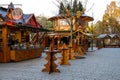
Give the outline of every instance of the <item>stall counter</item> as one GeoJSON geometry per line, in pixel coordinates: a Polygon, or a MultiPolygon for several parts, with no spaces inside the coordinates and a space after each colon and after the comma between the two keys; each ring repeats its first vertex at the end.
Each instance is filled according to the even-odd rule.
{"type": "Polygon", "coordinates": [[[33,48],[35,49],[31,49],[19,50],[11,50],[10,53],[11,61],[15,61],[14,62],[25,60],[34,58],[41,57],[42,52],[40,51],[42,51],[41,48],[33,48]]]}

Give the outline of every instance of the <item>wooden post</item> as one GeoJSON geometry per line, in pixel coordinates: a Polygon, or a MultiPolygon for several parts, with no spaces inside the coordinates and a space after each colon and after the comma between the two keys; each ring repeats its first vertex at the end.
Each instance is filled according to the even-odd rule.
{"type": "Polygon", "coordinates": [[[6,26],[5,25],[2,29],[2,42],[3,48],[2,46],[3,54],[3,62],[10,62],[10,48],[8,46],[8,33],[9,35],[8,31],[8,27],[6,26]]]}
{"type": "Polygon", "coordinates": [[[79,31],[78,33],[77,39],[78,41],[76,49],[76,53],[75,57],[83,57],[84,53],[84,49],[83,48],[80,44],[81,41],[79,41],[82,36],[82,40],[83,39],[82,35],[81,37],[79,31]]]}
{"type": "Polygon", "coordinates": [[[58,51],[60,48],[60,41],[61,37],[59,36],[58,35],[57,47],[58,51]]]}

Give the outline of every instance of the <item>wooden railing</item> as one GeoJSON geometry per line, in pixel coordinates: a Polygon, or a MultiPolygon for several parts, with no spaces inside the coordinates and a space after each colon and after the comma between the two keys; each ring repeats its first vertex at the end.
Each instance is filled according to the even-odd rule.
{"type": "Polygon", "coordinates": [[[44,40],[47,35],[47,33],[45,32],[38,32],[40,33],[35,33],[30,42],[33,44],[39,43],[40,44],[41,44],[43,40],[44,40]]]}

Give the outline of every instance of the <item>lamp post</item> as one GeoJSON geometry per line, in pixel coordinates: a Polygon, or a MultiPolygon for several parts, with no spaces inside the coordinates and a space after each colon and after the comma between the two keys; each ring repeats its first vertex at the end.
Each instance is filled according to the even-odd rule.
{"type": "Polygon", "coordinates": [[[92,31],[92,39],[91,50],[93,50],[93,43],[94,41],[93,42],[94,38],[93,40],[94,36],[93,33],[94,35],[93,28],[93,21],[92,23],[92,27],[91,25],[92,31]]]}
{"type": "MultiPolygon", "coordinates": [[[[93,51],[93,46],[94,40],[93,42],[94,38],[93,40],[94,36],[94,32],[93,29],[94,30],[93,26],[93,22],[92,20],[91,27],[92,29],[91,28],[92,32],[92,41],[91,48],[93,51]]],[[[92,18],[93,16],[93,10],[92,12],[92,18]]]]}

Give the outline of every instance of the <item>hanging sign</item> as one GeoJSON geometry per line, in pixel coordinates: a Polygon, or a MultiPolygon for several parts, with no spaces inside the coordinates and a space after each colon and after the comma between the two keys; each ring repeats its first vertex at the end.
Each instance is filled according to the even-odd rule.
{"type": "Polygon", "coordinates": [[[21,8],[15,8],[12,12],[12,16],[14,20],[18,20],[22,18],[23,13],[21,8]]]}

